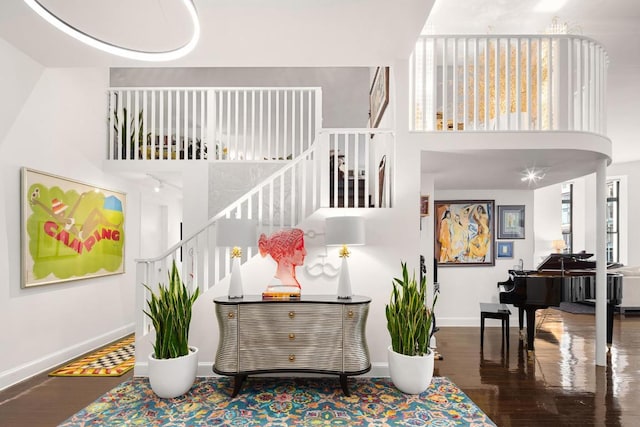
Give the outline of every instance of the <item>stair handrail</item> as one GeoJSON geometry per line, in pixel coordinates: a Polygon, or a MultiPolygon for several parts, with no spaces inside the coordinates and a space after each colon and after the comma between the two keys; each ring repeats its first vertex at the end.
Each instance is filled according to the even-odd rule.
{"type": "MultiPolygon", "coordinates": [[[[209,245],[206,236],[203,242],[198,242],[199,237],[204,235],[222,218],[243,218],[243,205],[250,204],[251,199],[270,186],[277,180],[282,180],[285,175],[299,167],[304,162],[310,160],[314,162],[318,159],[317,152],[319,148],[314,144],[294,159],[250,189],[242,196],[215,215],[199,228],[157,256],[153,257],[135,259],[136,265],[136,295],[138,310],[136,311],[140,317],[136,325],[136,332],[142,336],[149,332],[150,325],[143,313],[142,306],[147,299],[149,291],[142,285],[156,283],[157,276],[162,276],[171,257],[176,258],[180,250],[186,250],[189,260],[182,265],[182,276],[193,289],[197,286],[202,294],[216,285],[227,276],[230,270],[230,265],[221,266],[214,261],[219,270],[225,269],[225,274],[221,275],[216,271],[211,272],[209,266],[200,266],[197,260],[202,257],[212,262],[209,258],[219,259],[219,248],[213,239],[213,245],[209,245]],[[197,253],[201,247],[202,254],[197,253]],[[154,268],[158,263],[160,268],[154,268]]],[[[309,214],[320,206],[320,190],[316,187],[313,191],[310,208],[305,214],[309,214]]],[[[317,175],[321,169],[318,165],[310,164],[313,171],[317,175]]],[[[244,262],[253,256],[250,249],[243,258],[244,262]]],[[[321,181],[316,176],[313,185],[318,186],[321,181]]],[[[268,228],[273,228],[274,224],[269,224],[268,228]]],[[[281,226],[283,221],[281,213],[281,226]]]]}

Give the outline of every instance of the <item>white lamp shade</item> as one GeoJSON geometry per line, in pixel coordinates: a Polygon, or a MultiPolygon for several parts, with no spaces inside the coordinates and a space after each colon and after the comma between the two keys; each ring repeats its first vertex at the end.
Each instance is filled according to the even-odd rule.
{"type": "Polygon", "coordinates": [[[227,247],[250,247],[257,246],[257,225],[255,220],[249,219],[222,218],[216,222],[216,242],[218,246],[227,247]]]}
{"type": "Polygon", "coordinates": [[[365,245],[365,225],[363,217],[355,216],[340,216],[338,217],[334,217],[326,218],[325,222],[326,228],[325,243],[327,246],[358,245],[365,245]]]}

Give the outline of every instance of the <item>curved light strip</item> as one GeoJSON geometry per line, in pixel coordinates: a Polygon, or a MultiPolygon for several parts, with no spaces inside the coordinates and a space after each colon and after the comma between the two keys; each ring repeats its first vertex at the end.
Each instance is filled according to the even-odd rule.
{"type": "Polygon", "coordinates": [[[190,41],[186,44],[174,50],[162,51],[157,52],[136,50],[123,47],[112,44],[94,37],[78,29],[64,21],[44,7],[38,0],[23,0],[27,5],[45,20],[57,28],[61,31],[85,44],[108,53],[131,59],[146,61],[166,61],[178,59],[193,50],[199,40],[200,34],[200,27],[197,12],[192,0],[181,0],[187,10],[192,21],[193,29],[193,33],[190,41]]]}

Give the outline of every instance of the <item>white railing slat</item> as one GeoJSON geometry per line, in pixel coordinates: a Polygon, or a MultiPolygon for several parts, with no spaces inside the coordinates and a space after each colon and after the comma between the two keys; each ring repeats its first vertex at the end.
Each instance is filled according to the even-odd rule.
{"type": "Polygon", "coordinates": [[[511,35],[507,36],[459,35],[420,36],[409,62],[410,106],[410,131],[480,130],[484,131],[543,130],[563,130],[584,131],[603,134],[606,123],[604,104],[608,56],[600,44],[583,36],[560,34],[556,35],[511,35]],[[436,58],[431,63],[430,55],[436,58]]]}

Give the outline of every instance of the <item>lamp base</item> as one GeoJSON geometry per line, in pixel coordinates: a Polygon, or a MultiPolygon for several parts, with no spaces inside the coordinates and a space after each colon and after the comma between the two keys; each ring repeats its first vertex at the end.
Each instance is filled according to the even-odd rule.
{"type": "Polygon", "coordinates": [[[241,273],[240,268],[240,257],[235,257],[232,261],[232,268],[229,287],[228,296],[231,299],[243,298],[243,290],[241,273]]]}
{"type": "Polygon", "coordinates": [[[352,297],[352,293],[349,273],[347,261],[347,257],[346,256],[342,258],[342,262],[340,274],[339,278],[337,294],[337,298],[342,299],[349,299],[352,297]]]}

